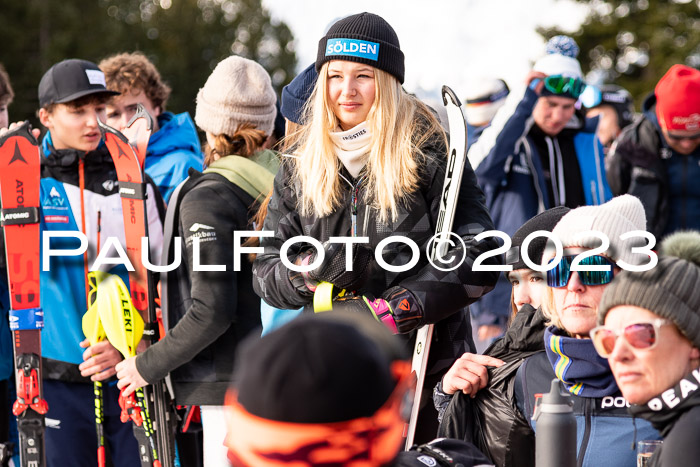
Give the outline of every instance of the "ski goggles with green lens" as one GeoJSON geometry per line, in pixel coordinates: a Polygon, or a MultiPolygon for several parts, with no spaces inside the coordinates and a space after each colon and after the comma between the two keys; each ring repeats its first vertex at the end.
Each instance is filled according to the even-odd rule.
{"type": "Polygon", "coordinates": [[[547,90],[555,95],[566,94],[576,99],[582,94],[586,87],[586,85],[584,81],[578,78],[561,76],[562,75],[554,75],[552,76],[548,76],[544,78],[544,85],[547,90]]]}
{"type": "Polygon", "coordinates": [[[562,257],[561,261],[552,269],[547,272],[547,286],[557,288],[567,287],[572,272],[577,272],[582,283],[588,286],[609,284],[613,279],[615,263],[608,258],[600,255],[588,256],[581,259],[578,266],[608,266],[608,270],[598,271],[571,271],[571,265],[573,261],[579,255],[568,255],[562,257]]]}

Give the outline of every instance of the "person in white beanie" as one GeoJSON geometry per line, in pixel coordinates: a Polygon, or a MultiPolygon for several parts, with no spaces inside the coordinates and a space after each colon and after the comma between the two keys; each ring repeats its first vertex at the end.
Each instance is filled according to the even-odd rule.
{"type": "MultiPolygon", "coordinates": [[[[598,206],[586,206],[571,210],[562,217],[552,231],[552,237],[558,239],[561,248],[558,255],[553,242],[546,247],[541,259],[543,267],[559,257],[555,266],[546,273],[547,286],[543,294],[540,308],[519,334],[513,336],[510,332],[492,347],[500,349],[510,344],[512,351],[496,356],[508,366],[518,366],[513,385],[496,386],[498,397],[490,396],[486,406],[476,399],[478,409],[498,413],[500,418],[487,427],[469,419],[470,398],[458,393],[445,415],[450,422],[461,415],[467,425],[476,426],[477,431],[463,430],[457,424],[442,426],[439,435],[469,439],[481,429],[489,440],[495,440],[487,447],[498,467],[535,467],[534,447],[537,422],[531,419],[538,395],[548,392],[552,379],[558,378],[574,401],[573,411],[577,422],[577,465],[587,467],[606,465],[616,466],[635,465],[636,453],[630,449],[636,434],[637,439],[659,439],[660,435],[647,421],[637,420],[636,426],[627,410],[627,402],[619,390],[607,361],[598,355],[590,338],[590,332],[596,325],[602,294],[622,268],[618,265],[641,265],[649,263],[651,251],[645,252],[646,239],[640,236],[625,241],[621,236],[646,229],[646,219],[642,203],[636,197],[625,195],[598,206]],[[575,256],[601,246],[601,237],[595,234],[586,235],[586,231],[596,231],[609,240],[609,246],[599,253],[581,258],[581,266],[606,266],[607,271],[571,271],[571,262],[575,256]],[[528,344],[534,336],[540,336],[540,348],[528,344]],[[519,410],[515,417],[507,417],[514,406],[519,410]],[[518,359],[526,348],[531,354],[523,359],[518,359]]],[[[503,384],[500,379],[490,384],[503,384]]]]}
{"type": "Polygon", "coordinates": [[[238,342],[260,325],[260,300],[251,289],[252,265],[244,260],[237,272],[233,266],[234,231],[252,230],[251,219],[261,201],[270,190],[279,164],[277,154],[261,148],[272,132],[276,111],[276,98],[268,73],[256,62],[232,55],[219,63],[198,93],[195,122],[206,133],[207,143],[204,173],[194,172],[173,194],[166,217],[163,264],[173,264],[180,255],[182,264],[162,278],[162,309],[166,334],[161,340],[136,357],[125,360],[117,368],[120,388],[126,388],[126,393],[170,375],[177,404],[201,406],[204,435],[204,466],[229,466],[223,442],[226,430],[223,409],[225,392],[231,382],[233,365],[238,342]],[[214,270],[195,270],[195,265],[222,265],[214,270]]]}
{"type": "MultiPolygon", "coordinates": [[[[546,44],[548,53],[536,62],[526,78],[527,85],[510,93],[504,105],[468,152],[469,160],[485,193],[489,210],[497,230],[512,236],[517,229],[533,216],[555,206],[577,207],[604,203],[612,197],[605,175],[603,147],[596,135],[597,119],[586,119],[583,113],[574,107],[585,86],[580,65],[576,58],[578,48],[572,38],[557,35],[546,44]]],[[[479,333],[484,337],[493,337],[501,333],[506,322],[510,287],[507,281],[501,278],[494,291],[475,304],[472,309],[476,329],[485,328],[479,333]]]]}

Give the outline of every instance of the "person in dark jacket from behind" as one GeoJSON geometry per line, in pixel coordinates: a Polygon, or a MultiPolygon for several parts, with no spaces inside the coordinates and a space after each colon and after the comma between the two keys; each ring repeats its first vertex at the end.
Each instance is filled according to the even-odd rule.
{"type": "Polygon", "coordinates": [[[659,81],[654,92],[642,104],[643,117],[625,129],[612,147],[606,161],[606,173],[609,184],[614,194],[628,193],[640,198],[645,208],[647,219],[647,229],[658,238],[678,230],[689,229],[700,230],[700,184],[696,182],[700,177],[700,71],[684,65],[673,65],[659,81]]]}
{"type": "Polygon", "coordinates": [[[252,330],[260,326],[260,301],[251,289],[252,265],[242,257],[239,271],[234,270],[234,231],[252,230],[249,223],[258,198],[262,199],[271,188],[278,161],[276,153],[260,149],[272,130],[276,109],[276,98],[269,75],[258,63],[232,55],[219,63],[198,94],[195,121],[206,132],[209,149],[204,173],[193,172],[170,201],[167,224],[163,264],[171,264],[177,248],[181,248],[183,264],[164,279],[164,323],[167,329],[165,337],[137,356],[121,363],[118,369],[119,388],[127,388],[127,393],[163,378],[170,372],[178,405],[201,405],[204,436],[204,466],[228,466],[223,442],[224,430],[223,404],[225,392],[230,382],[237,344],[252,330]],[[195,241],[198,245],[200,265],[222,265],[220,270],[194,270],[195,241]],[[182,237],[182,244],[172,242],[175,235],[182,237]]]}
{"type": "Polygon", "coordinates": [[[607,358],[623,395],[632,404],[629,409],[631,414],[651,422],[660,432],[664,440],[663,445],[655,451],[647,465],[657,467],[697,465],[700,454],[698,439],[700,425],[700,233],[694,231],[674,233],[662,242],[659,262],[653,269],[643,272],[623,272],[603,294],[597,322],[604,325],[593,330],[593,341],[600,355],[607,358]]]}
{"type": "Polygon", "coordinates": [[[410,406],[412,379],[409,356],[404,346],[381,325],[367,315],[345,312],[304,315],[258,339],[252,336],[241,345],[234,372],[234,382],[228,395],[226,407],[228,431],[225,442],[229,450],[229,458],[234,467],[329,466],[364,467],[403,467],[433,465],[489,466],[487,459],[471,444],[458,440],[435,440],[406,452],[400,452],[404,441],[402,436],[410,406]]]}

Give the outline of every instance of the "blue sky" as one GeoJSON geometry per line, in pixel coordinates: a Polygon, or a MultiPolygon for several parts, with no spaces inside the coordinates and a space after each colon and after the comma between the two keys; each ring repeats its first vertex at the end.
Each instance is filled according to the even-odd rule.
{"type": "Polygon", "coordinates": [[[286,21],[295,36],[295,48],[299,61],[299,71],[315,60],[318,41],[328,26],[338,18],[351,14],[366,11],[378,14],[386,19],[396,30],[406,59],[406,89],[424,97],[439,90],[443,84],[449,85],[460,95],[465,91],[471,79],[480,76],[490,76],[504,78],[511,87],[521,82],[533,62],[544,53],[544,42],[535,30],[537,26],[558,26],[564,30],[575,31],[586,16],[587,8],[571,0],[356,0],[263,0],[263,4],[275,19],[286,21]]]}

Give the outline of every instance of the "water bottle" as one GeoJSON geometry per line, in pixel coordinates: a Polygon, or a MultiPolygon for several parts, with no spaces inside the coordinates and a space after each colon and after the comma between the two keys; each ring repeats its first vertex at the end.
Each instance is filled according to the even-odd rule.
{"type": "Polygon", "coordinates": [[[540,404],[536,407],[533,419],[536,423],[536,467],[576,467],[576,443],[577,429],[576,422],[573,412],[573,399],[568,393],[563,393],[560,381],[556,378],[552,380],[550,392],[542,397],[540,404]]]}

